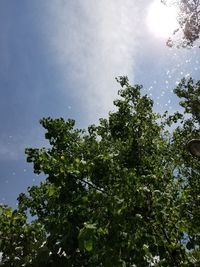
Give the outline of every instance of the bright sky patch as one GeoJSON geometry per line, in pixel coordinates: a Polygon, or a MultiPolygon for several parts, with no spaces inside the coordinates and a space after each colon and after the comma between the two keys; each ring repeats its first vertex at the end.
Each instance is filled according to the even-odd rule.
{"type": "Polygon", "coordinates": [[[163,4],[162,4],[160,0],[154,0],[154,1],[149,7],[147,17],[147,24],[149,29],[156,37],[163,38],[168,38],[178,26],[177,18],[177,11],[175,7],[169,7],[163,4]]]}

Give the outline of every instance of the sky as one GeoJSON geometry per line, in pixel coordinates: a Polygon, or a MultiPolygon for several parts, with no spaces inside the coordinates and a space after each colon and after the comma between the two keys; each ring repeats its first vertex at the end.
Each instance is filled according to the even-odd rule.
{"type": "Polygon", "coordinates": [[[120,75],[127,75],[132,84],[143,84],[143,92],[154,98],[155,110],[161,112],[168,110],[172,112],[178,109],[178,100],[172,92],[177,83],[183,76],[191,76],[198,80],[200,71],[199,58],[200,52],[199,48],[185,49],[170,48],[166,46],[166,38],[156,36],[148,26],[147,17],[152,1],[148,0],[135,1],[131,0],[40,0],[28,1],[0,0],[0,7],[0,123],[0,203],[4,203],[15,207],[18,194],[25,191],[27,187],[39,183],[43,178],[33,174],[32,165],[26,162],[24,151],[26,147],[40,147],[45,146],[44,132],[39,123],[42,117],[59,117],[75,119],[77,127],[84,128],[93,123],[97,123],[100,117],[106,117],[109,111],[114,109],[112,101],[117,98],[118,86],[114,78],[120,75]]]}

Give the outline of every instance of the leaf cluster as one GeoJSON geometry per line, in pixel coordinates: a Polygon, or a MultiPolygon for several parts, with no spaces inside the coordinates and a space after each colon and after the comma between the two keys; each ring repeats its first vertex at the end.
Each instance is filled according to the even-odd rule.
{"type": "Polygon", "coordinates": [[[121,87],[119,91],[119,99],[114,101],[117,111],[109,113],[108,119],[100,119],[98,125],[90,125],[87,130],[76,129],[74,120],[43,118],[40,122],[46,130],[45,138],[49,141],[50,146],[46,148],[26,148],[27,161],[32,163],[36,174],[44,173],[46,179],[38,186],[29,187],[27,193],[20,194],[18,198],[18,208],[14,210],[5,206],[1,206],[0,226],[0,249],[3,253],[1,266],[106,266],[131,266],[199,266],[200,262],[199,246],[200,242],[199,206],[200,202],[199,161],[189,155],[184,143],[194,135],[198,138],[199,113],[195,101],[199,101],[199,82],[195,83],[192,79],[182,81],[174,91],[179,97],[184,99],[181,103],[186,112],[160,115],[153,111],[153,101],[146,95],[142,95],[142,87],[138,85],[130,86],[127,77],[119,77],[117,80],[121,87]],[[173,127],[174,131],[168,131],[169,126],[173,127]],[[30,216],[32,221],[27,221],[30,216]],[[184,114],[190,113],[189,117],[184,114]]]}

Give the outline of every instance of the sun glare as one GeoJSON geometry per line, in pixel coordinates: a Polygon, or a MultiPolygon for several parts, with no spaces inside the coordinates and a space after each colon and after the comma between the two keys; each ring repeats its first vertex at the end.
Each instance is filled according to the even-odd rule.
{"type": "Polygon", "coordinates": [[[163,4],[162,4],[160,0],[154,0],[154,1],[149,7],[147,17],[147,24],[150,31],[157,37],[161,38],[165,38],[169,37],[178,26],[178,23],[176,18],[177,16],[177,12],[175,7],[169,7],[163,4]]]}

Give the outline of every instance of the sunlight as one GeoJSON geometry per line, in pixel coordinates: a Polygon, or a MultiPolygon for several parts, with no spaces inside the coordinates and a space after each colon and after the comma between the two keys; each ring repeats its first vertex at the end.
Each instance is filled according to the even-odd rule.
{"type": "Polygon", "coordinates": [[[167,38],[171,35],[172,35],[174,31],[178,28],[178,23],[176,18],[177,16],[177,12],[175,7],[169,7],[162,4],[160,0],[154,0],[154,1],[149,7],[147,17],[147,24],[149,29],[156,37],[163,38],[167,38]]]}

